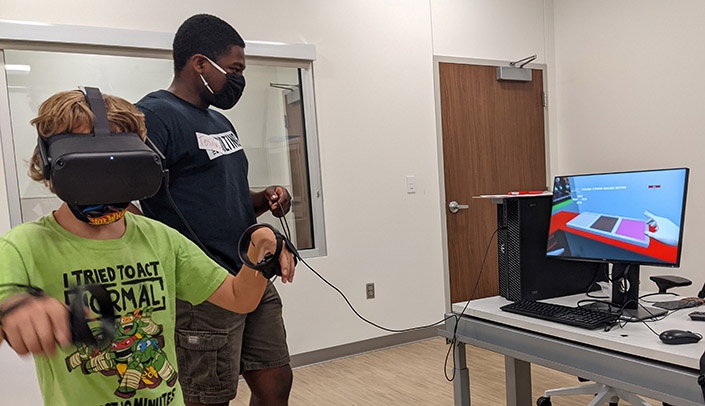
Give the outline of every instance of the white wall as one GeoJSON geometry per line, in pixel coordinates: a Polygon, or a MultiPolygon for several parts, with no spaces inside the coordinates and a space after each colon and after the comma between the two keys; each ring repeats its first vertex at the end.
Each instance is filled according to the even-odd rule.
{"type": "Polygon", "coordinates": [[[434,55],[493,60],[514,61],[536,54],[537,58],[533,63],[545,63],[547,51],[545,44],[546,30],[544,22],[544,0],[471,0],[431,0],[434,49],[434,55]]]}
{"type": "MultiPolygon", "coordinates": [[[[2,19],[173,32],[186,17],[199,12],[209,12],[230,21],[246,39],[315,44],[318,58],[314,66],[328,256],[307,261],[324,276],[346,293],[361,314],[374,322],[396,329],[431,323],[442,318],[445,307],[437,156],[435,132],[431,24],[428,0],[334,2],[319,0],[301,2],[279,1],[238,2],[236,7],[229,1],[192,3],[162,0],[110,2],[78,1],[58,3],[46,1],[32,7],[19,0],[3,0],[0,15],[2,19]],[[376,300],[364,300],[364,288],[367,281],[376,283],[376,300]],[[405,176],[416,175],[417,194],[405,193],[405,176]]],[[[285,315],[291,352],[297,354],[387,335],[357,319],[338,295],[303,266],[298,267],[295,284],[279,286],[285,303],[285,315]]],[[[8,404],[36,404],[22,388],[33,372],[31,367],[10,370],[5,367],[14,359],[5,352],[0,355],[0,391],[8,404]]]]}
{"type": "MultiPolygon", "coordinates": [[[[209,12],[229,20],[246,39],[315,44],[318,58],[314,65],[328,251],[328,257],[309,260],[310,264],[345,292],[363,315],[386,326],[400,328],[438,320],[444,309],[443,230],[433,82],[433,55],[509,61],[537,53],[537,62],[548,65],[550,156],[552,174],[684,165],[692,168],[682,274],[694,280],[693,293],[702,283],[694,253],[704,240],[695,232],[705,221],[693,202],[703,200],[702,162],[696,158],[703,143],[703,94],[705,83],[697,71],[705,56],[698,47],[705,33],[698,19],[705,7],[699,0],[683,0],[675,4],[652,0],[597,1],[561,0],[421,0],[333,2],[327,0],[238,2],[210,1],[201,8],[193,3],[161,0],[100,3],[84,0],[70,3],[42,1],[42,7],[28,7],[20,0],[3,0],[0,18],[173,32],[184,18],[198,12],[209,12]],[[414,196],[405,194],[405,175],[416,175],[418,191],[414,196]],[[376,282],[377,300],[364,300],[363,289],[366,282],[376,282]]],[[[300,265],[294,285],[281,287],[291,350],[295,354],[377,337],[385,334],[357,320],[338,295],[300,265]]],[[[18,396],[21,371],[4,369],[9,356],[0,352],[0,393],[18,396]]]]}
{"type": "Polygon", "coordinates": [[[697,0],[670,2],[654,0],[591,1],[555,0],[555,66],[557,126],[554,130],[558,142],[556,154],[552,156],[557,173],[565,174],[685,166],[691,167],[681,268],[677,270],[656,267],[642,268],[642,289],[654,289],[655,285],[647,277],[654,274],[678,274],[694,281],[690,288],[676,290],[682,294],[695,295],[705,282],[705,274],[698,253],[705,244],[705,236],[698,231],[705,228],[705,213],[698,208],[705,197],[705,162],[702,151],[705,146],[705,77],[700,72],[705,63],[703,50],[705,3],[697,0]]]}

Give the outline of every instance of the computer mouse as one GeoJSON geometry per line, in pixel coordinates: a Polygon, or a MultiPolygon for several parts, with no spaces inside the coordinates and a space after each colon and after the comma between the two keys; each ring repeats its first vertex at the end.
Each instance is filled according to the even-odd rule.
{"type": "Polygon", "coordinates": [[[660,339],[663,343],[672,345],[681,344],[695,343],[701,340],[702,335],[690,331],[675,329],[670,329],[662,332],[659,336],[660,339]]]}

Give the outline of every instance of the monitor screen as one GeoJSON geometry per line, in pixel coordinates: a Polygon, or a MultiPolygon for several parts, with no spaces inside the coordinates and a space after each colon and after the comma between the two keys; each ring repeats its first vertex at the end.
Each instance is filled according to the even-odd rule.
{"type": "Polygon", "coordinates": [[[678,267],[680,262],[689,168],[685,168],[665,169],[562,176],[555,177],[553,189],[553,200],[547,248],[547,255],[567,259],[620,263],[678,267]]]}

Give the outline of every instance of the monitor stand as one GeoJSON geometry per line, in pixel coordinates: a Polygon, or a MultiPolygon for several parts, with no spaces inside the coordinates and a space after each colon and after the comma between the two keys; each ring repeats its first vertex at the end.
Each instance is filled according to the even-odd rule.
{"type": "Polygon", "coordinates": [[[611,274],[612,286],[611,303],[593,303],[585,307],[592,309],[610,312],[616,312],[622,309],[622,315],[630,319],[630,321],[639,321],[652,319],[666,314],[667,310],[651,306],[643,306],[638,303],[639,293],[639,265],[635,264],[616,263],[611,265],[611,274]]]}
{"type": "MultiPolygon", "coordinates": [[[[625,308],[622,311],[622,315],[630,321],[643,321],[662,316],[666,314],[667,310],[651,306],[643,306],[639,305],[637,309],[625,308]]],[[[615,304],[601,303],[597,302],[582,306],[588,309],[614,313],[619,311],[620,307],[615,304]]]]}

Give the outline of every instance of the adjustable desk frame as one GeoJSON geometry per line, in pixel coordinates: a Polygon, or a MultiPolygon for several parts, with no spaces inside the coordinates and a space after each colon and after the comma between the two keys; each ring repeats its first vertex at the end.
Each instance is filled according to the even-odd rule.
{"type": "MultiPolygon", "coordinates": [[[[702,392],[697,382],[699,371],[644,358],[633,356],[497,323],[464,314],[459,320],[454,351],[454,405],[459,406],[470,405],[470,385],[465,352],[465,343],[505,355],[507,406],[530,406],[534,404],[531,393],[531,362],[573,375],[585,378],[647,397],[680,406],[705,405],[702,392]]],[[[456,318],[451,316],[439,331],[441,336],[451,339],[455,328],[456,318]]],[[[447,312],[446,317],[455,315],[447,312]]]]}

